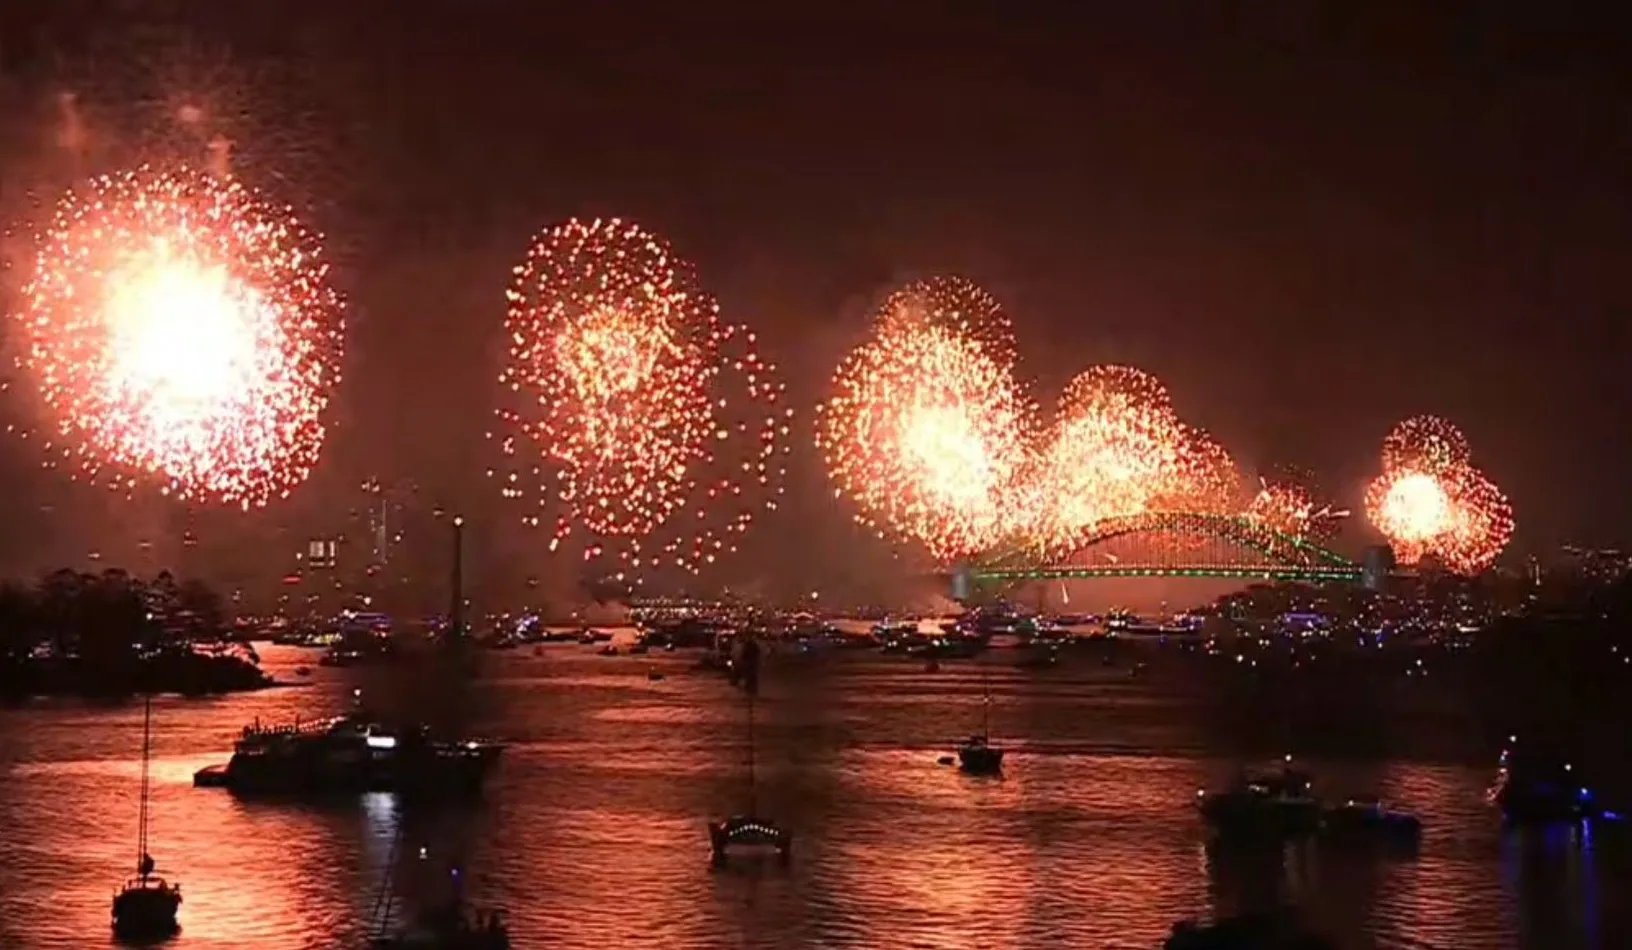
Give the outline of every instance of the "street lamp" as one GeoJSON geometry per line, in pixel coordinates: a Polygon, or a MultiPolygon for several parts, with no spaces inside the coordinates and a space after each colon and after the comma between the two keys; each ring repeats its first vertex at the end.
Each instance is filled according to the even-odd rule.
{"type": "Polygon", "coordinates": [[[460,516],[455,516],[452,522],[453,528],[453,544],[450,591],[451,601],[449,612],[449,639],[462,637],[464,633],[463,618],[462,565],[462,538],[464,519],[460,516]]]}

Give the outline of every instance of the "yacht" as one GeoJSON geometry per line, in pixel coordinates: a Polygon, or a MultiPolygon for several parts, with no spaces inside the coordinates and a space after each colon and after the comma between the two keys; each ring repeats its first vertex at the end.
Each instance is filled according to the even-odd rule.
{"type": "Polygon", "coordinates": [[[760,816],[757,807],[757,795],[754,714],[758,683],[758,643],[752,639],[743,643],[743,666],[754,671],[745,676],[742,684],[747,697],[748,765],[748,809],[744,812],[710,822],[708,828],[712,860],[715,865],[725,864],[730,853],[744,851],[773,853],[784,864],[791,858],[792,836],[789,831],[770,819],[760,816]]]}
{"type": "Polygon", "coordinates": [[[990,744],[990,714],[991,698],[989,690],[983,683],[983,718],[982,731],[969,737],[957,750],[959,767],[965,773],[975,775],[995,775],[1001,773],[1005,750],[990,744]]]}
{"type": "Polygon", "coordinates": [[[1516,736],[1510,736],[1508,744],[1500,754],[1496,780],[1489,793],[1490,800],[1500,807],[1507,822],[1511,824],[1541,824],[1577,822],[1598,817],[1620,817],[1605,809],[1583,774],[1561,756],[1518,745],[1516,736]]]}
{"type": "Polygon", "coordinates": [[[1320,802],[1313,794],[1311,776],[1291,768],[1291,756],[1287,757],[1279,774],[1241,775],[1228,789],[1218,792],[1197,791],[1198,806],[1205,821],[1219,832],[1229,834],[1242,832],[1279,835],[1300,835],[1314,833],[1320,826],[1322,811],[1320,802]]]}
{"type": "Polygon", "coordinates": [[[160,939],[178,931],[177,915],[182,901],[179,885],[170,883],[155,875],[155,862],[148,849],[150,794],[150,765],[152,708],[150,695],[144,703],[144,721],[142,767],[139,801],[139,829],[137,875],[125,883],[112,901],[112,923],[115,934],[124,939],[145,940],[160,939]]]}
{"type": "Polygon", "coordinates": [[[227,788],[242,793],[309,795],[377,791],[466,794],[478,792],[504,748],[501,744],[480,740],[441,741],[433,738],[423,725],[397,728],[386,726],[361,713],[327,719],[272,726],[256,724],[245,728],[228,763],[201,769],[194,777],[194,786],[227,788]]]}
{"type": "Polygon", "coordinates": [[[1343,839],[1366,838],[1403,843],[1413,843],[1420,839],[1422,829],[1420,819],[1408,813],[1387,808],[1375,797],[1357,795],[1325,811],[1321,820],[1321,832],[1325,837],[1343,839]]]}

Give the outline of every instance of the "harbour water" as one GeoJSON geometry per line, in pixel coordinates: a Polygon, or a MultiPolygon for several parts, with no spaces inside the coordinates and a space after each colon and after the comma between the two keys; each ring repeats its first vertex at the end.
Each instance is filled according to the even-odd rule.
{"type": "MultiPolygon", "coordinates": [[[[935,673],[905,659],[864,655],[772,660],[757,709],[759,805],[797,834],[793,863],[708,868],[704,821],[744,805],[747,755],[742,696],[684,654],[609,658],[574,643],[485,655],[472,678],[453,692],[401,669],[315,669],[306,686],[205,700],[164,697],[155,703],[153,854],[186,895],[174,948],[361,948],[401,821],[408,844],[391,885],[410,902],[442,886],[456,862],[473,905],[505,908],[518,947],[817,948],[972,950],[1159,947],[1173,921],[1288,903],[1344,948],[1597,950],[1632,945],[1627,851],[1610,842],[1504,835],[1482,795],[1492,776],[1488,759],[1401,750],[1388,756],[1304,763],[1330,791],[1375,792],[1423,816],[1428,833],[1416,859],[1307,848],[1226,859],[1211,857],[1193,807],[1195,792],[1246,764],[1193,697],[1094,663],[1024,671],[1002,661],[945,664],[935,673]],[[319,806],[248,802],[190,785],[194,770],[225,759],[245,723],[345,711],[356,688],[512,743],[479,808],[407,813],[388,795],[319,806]],[[1012,750],[1002,780],[966,778],[936,760],[979,724],[982,691],[990,688],[993,733],[1012,750]]],[[[0,710],[0,946],[8,950],[106,947],[111,895],[135,863],[142,707],[51,699],[0,710]]],[[[308,651],[265,647],[264,666],[283,679],[316,658],[308,651]]]]}

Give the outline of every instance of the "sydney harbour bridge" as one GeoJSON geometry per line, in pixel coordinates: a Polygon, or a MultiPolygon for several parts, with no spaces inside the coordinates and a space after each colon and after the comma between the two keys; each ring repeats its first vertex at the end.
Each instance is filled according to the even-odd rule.
{"type": "Polygon", "coordinates": [[[1369,547],[1359,562],[1309,540],[1289,535],[1244,516],[1205,513],[1161,512],[1131,515],[1102,522],[1082,537],[1068,556],[1048,558],[1026,549],[1000,549],[964,562],[951,573],[953,596],[962,601],[976,588],[1002,587],[1023,582],[1072,579],[1173,577],[1349,583],[1378,587],[1395,568],[1388,547],[1369,547]]]}

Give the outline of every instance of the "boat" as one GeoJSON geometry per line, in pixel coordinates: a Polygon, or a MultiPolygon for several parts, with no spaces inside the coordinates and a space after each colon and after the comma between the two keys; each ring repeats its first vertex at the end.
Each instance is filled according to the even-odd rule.
{"type": "Polygon", "coordinates": [[[501,744],[475,739],[444,741],[433,738],[425,726],[390,727],[377,721],[360,707],[352,715],[267,727],[258,722],[244,729],[229,762],[195,772],[195,787],[225,787],[239,793],[310,795],[383,791],[413,794],[473,794],[479,791],[503,750],[501,744]]]}
{"type": "Polygon", "coordinates": [[[1197,791],[1198,806],[1205,821],[1221,834],[1241,833],[1292,836],[1311,834],[1319,829],[1322,817],[1321,803],[1313,794],[1311,776],[1291,768],[1291,756],[1287,756],[1282,769],[1278,774],[1260,775],[1243,774],[1226,790],[1219,792],[1197,791]]]}
{"type": "Polygon", "coordinates": [[[1328,838],[1347,839],[1372,839],[1396,843],[1414,843],[1420,839],[1422,828],[1420,820],[1412,814],[1387,808],[1376,797],[1356,796],[1326,810],[1321,817],[1321,833],[1328,838]]]}
{"type": "Polygon", "coordinates": [[[463,898],[462,877],[457,868],[452,871],[452,892],[446,901],[423,912],[411,923],[394,933],[388,932],[394,899],[390,881],[392,868],[396,866],[403,834],[399,825],[386,865],[385,875],[373,909],[368,947],[372,950],[511,950],[510,934],[502,912],[492,911],[485,914],[468,907],[463,898]]]}
{"type": "MultiPolygon", "coordinates": [[[[785,863],[791,858],[792,834],[775,822],[760,815],[757,806],[757,793],[754,718],[755,701],[757,694],[757,672],[743,684],[747,697],[748,762],[748,809],[744,812],[711,822],[708,827],[712,862],[717,865],[725,863],[732,851],[769,852],[785,863]]],[[[757,670],[757,642],[748,641],[743,644],[744,664],[757,670]]]]}
{"type": "Polygon", "coordinates": [[[971,736],[957,750],[959,768],[965,773],[975,775],[995,775],[1001,772],[1005,750],[990,744],[990,714],[991,698],[989,689],[983,682],[983,723],[981,733],[971,736]]]}
{"type": "Polygon", "coordinates": [[[1519,747],[1516,736],[1510,736],[1508,744],[1500,754],[1496,780],[1489,793],[1490,800],[1501,808],[1505,822],[1516,825],[1573,823],[1609,815],[1582,774],[1576,771],[1574,765],[1560,756],[1540,750],[1519,747]]]}
{"type": "Polygon", "coordinates": [[[396,654],[389,637],[373,634],[349,636],[332,645],[319,659],[319,666],[341,668],[382,663],[396,658],[396,654]]]}
{"type": "Polygon", "coordinates": [[[139,830],[137,872],[135,877],[127,881],[112,901],[112,923],[115,934],[124,939],[146,940],[162,938],[179,931],[177,916],[182,900],[180,885],[169,883],[155,874],[156,864],[149,851],[150,771],[152,710],[150,696],[144,701],[144,721],[139,809],[139,830]]]}

